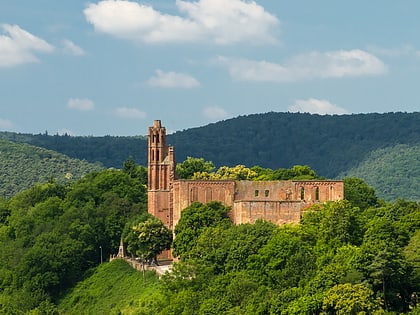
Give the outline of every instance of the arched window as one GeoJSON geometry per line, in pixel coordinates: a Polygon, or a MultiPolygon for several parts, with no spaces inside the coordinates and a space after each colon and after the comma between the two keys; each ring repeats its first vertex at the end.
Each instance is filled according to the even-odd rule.
{"type": "Polygon", "coordinates": [[[190,198],[191,202],[199,201],[198,200],[198,188],[196,187],[192,187],[190,193],[190,198]]]}
{"type": "Polygon", "coordinates": [[[315,187],[315,200],[318,201],[319,201],[319,187],[315,187]]]}
{"type": "Polygon", "coordinates": [[[300,199],[303,200],[305,199],[305,191],[304,187],[301,187],[300,192],[300,199]]]}
{"type": "Polygon", "coordinates": [[[209,202],[212,201],[212,188],[210,187],[206,187],[205,192],[205,200],[207,204],[209,202]]]}

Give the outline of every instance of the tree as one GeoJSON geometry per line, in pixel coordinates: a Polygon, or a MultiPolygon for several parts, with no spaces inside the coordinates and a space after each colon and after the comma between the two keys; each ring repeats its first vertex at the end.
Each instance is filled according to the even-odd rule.
{"type": "Polygon", "coordinates": [[[176,256],[180,256],[187,255],[195,245],[196,241],[204,229],[214,226],[221,225],[229,226],[232,224],[228,215],[230,208],[224,206],[219,202],[213,202],[215,201],[204,204],[197,202],[193,203],[181,212],[181,217],[178,223],[175,227],[174,254],[176,256]]]}
{"type": "Polygon", "coordinates": [[[370,208],[368,207],[373,207],[378,205],[378,198],[376,197],[375,190],[367,185],[362,179],[356,178],[344,178],[344,195],[345,199],[351,202],[354,206],[358,207],[363,210],[370,208]]]}
{"type": "Polygon", "coordinates": [[[172,242],[172,233],[157,217],[150,216],[148,219],[131,227],[131,232],[127,235],[126,240],[129,243],[127,248],[129,252],[139,257],[143,257],[147,260],[153,260],[157,261],[157,255],[164,250],[170,249],[172,242]]]}
{"type": "Polygon", "coordinates": [[[234,167],[222,166],[214,173],[204,172],[206,171],[200,172],[196,172],[193,177],[193,179],[219,180],[221,179],[224,180],[228,179],[235,180],[251,180],[257,177],[257,173],[251,169],[243,165],[237,165],[234,167]]]}
{"type": "Polygon", "coordinates": [[[385,314],[381,307],[381,303],[380,299],[375,298],[374,292],[370,289],[362,284],[351,284],[347,283],[345,284],[339,284],[331,288],[325,293],[322,306],[323,314],[351,315],[366,314],[375,314],[373,315],[385,314]]]}
{"type": "Polygon", "coordinates": [[[214,171],[215,167],[212,161],[205,161],[204,158],[199,158],[187,157],[187,158],[184,162],[177,164],[176,168],[176,172],[179,177],[183,179],[191,179],[194,175],[196,173],[202,173],[200,172],[210,173],[214,171]]]}

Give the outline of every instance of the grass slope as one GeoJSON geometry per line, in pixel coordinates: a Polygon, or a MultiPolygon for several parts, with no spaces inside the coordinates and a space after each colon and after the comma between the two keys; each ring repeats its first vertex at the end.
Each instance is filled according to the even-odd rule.
{"type": "Polygon", "coordinates": [[[0,139],[0,196],[6,197],[10,197],[19,192],[34,186],[37,183],[46,182],[52,179],[59,183],[63,183],[70,179],[78,179],[89,172],[102,170],[103,166],[99,163],[90,163],[86,161],[70,158],[62,154],[42,148],[26,144],[13,142],[0,139]]]}
{"type": "Polygon", "coordinates": [[[375,188],[378,197],[388,201],[392,201],[398,198],[415,201],[420,201],[420,146],[399,145],[373,151],[367,158],[356,167],[342,173],[340,177],[355,177],[363,179],[371,186],[375,188]]]}
{"type": "Polygon", "coordinates": [[[103,315],[112,314],[153,314],[153,304],[157,302],[161,297],[157,295],[159,283],[157,275],[153,272],[145,272],[146,285],[144,285],[142,272],[137,271],[131,267],[123,260],[114,260],[114,261],[100,265],[91,276],[81,282],[63,297],[58,306],[60,314],[99,314],[103,315]]]}

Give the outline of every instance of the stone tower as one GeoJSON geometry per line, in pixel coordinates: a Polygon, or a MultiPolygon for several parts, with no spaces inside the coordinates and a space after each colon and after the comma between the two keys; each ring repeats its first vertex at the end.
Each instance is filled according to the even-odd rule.
{"type": "Polygon", "coordinates": [[[166,145],[166,131],[165,127],[162,127],[160,120],[155,120],[153,126],[148,128],[148,209],[149,213],[160,219],[169,229],[173,230],[173,196],[172,192],[175,173],[175,169],[174,152],[173,147],[166,145]]]}

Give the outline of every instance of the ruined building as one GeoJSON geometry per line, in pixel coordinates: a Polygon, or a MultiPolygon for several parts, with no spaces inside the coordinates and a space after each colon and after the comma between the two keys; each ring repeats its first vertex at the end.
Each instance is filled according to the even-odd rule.
{"type": "Polygon", "coordinates": [[[204,203],[211,201],[218,201],[231,208],[230,216],[233,224],[252,223],[259,219],[269,220],[279,225],[299,221],[304,210],[311,205],[319,202],[343,200],[343,181],[333,180],[297,180],[275,181],[195,180],[177,179],[175,169],[174,148],[166,145],[166,130],[159,120],[155,120],[153,126],[148,129],[148,212],[159,218],[169,229],[173,230],[180,218],[182,209],[197,201],[204,203]]]}

